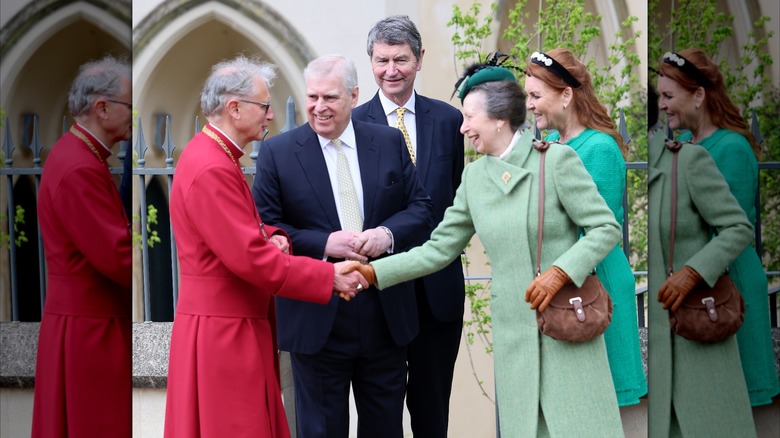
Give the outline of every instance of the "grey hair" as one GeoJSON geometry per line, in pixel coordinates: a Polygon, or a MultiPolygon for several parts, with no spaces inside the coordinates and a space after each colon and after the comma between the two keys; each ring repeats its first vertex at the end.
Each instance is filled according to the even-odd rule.
{"type": "Polygon", "coordinates": [[[376,42],[385,43],[391,45],[397,45],[408,44],[411,49],[414,56],[419,61],[421,55],[422,45],[421,36],[414,23],[405,15],[396,15],[384,19],[376,23],[374,27],[369,32],[367,42],[367,52],[370,58],[373,54],[373,47],[376,42]]]}
{"type": "Polygon", "coordinates": [[[87,112],[94,102],[95,98],[102,96],[109,97],[118,95],[121,91],[123,79],[131,77],[131,69],[129,63],[108,55],[101,59],[85,63],[79,68],[79,72],[73,83],[69,92],[68,101],[69,110],[72,116],[77,117],[87,112]]]}
{"type": "Polygon", "coordinates": [[[469,94],[476,92],[480,92],[484,97],[484,107],[489,118],[496,120],[507,120],[512,130],[517,131],[525,121],[526,115],[526,105],[525,107],[526,96],[524,92],[517,82],[506,80],[501,81],[492,81],[479,84],[470,89],[469,94]]]}
{"type": "Polygon", "coordinates": [[[201,109],[206,117],[216,116],[223,110],[225,103],[230,97],[248,96],[256,92],[254,88],[254,80],[259,77],[270,88],[276,76],[276,67],[272,64],[261,61],[255,58],[250,58],[240,55],[233,59],[221,62],[213,66],[210,74],[205,83],[201,93],[201,109]]]}
{"type": "Polygon", "coordinates": [[[333,54],[322,56],[310,62],[304,70],[304,78],[306,82],[313,77],[324,77],[333,74],[337,74],[343,79],[344,88],[347,93],[351,93],[358,85],[358,79],[356,66],[352,60],[341,55],[333,54]]]}

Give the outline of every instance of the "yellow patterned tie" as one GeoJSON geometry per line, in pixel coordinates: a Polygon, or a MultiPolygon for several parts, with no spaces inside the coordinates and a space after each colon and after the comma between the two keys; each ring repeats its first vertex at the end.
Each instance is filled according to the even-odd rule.
{"type": "Polygon", "coordinates": [[[404,115],[407,109],[403,107],[396,108],[397,118],[395,127],[401,131],[405,140],[406,145],[412,161],[416,166],[416,158],[413,149],[411,141],[407,130],[404,123],[404,115]]]}
{"type": "Polygon", "coordinates": [[[341,207],[342,217],[342,229],[357,232],[362,232],[363,224],[363,220],[357,196],[348,161],[342,147],[343,145],[341,139],[335,139],[331,141],[337,151],[337,172],[339,192],[339,202],[341,207]]]}

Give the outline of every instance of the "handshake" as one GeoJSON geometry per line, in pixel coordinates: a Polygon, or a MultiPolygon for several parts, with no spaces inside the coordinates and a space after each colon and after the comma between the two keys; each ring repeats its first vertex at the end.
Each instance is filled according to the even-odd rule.
{"type": "Polygon", "coordinates": [[[357,261],[342,261],[334,264],[334,293],[346,301],[350,301],[353,298],[360,292],[372,285],[376,285],[376,276],[373,266],[369,264],[363,264],[357,261]]]}

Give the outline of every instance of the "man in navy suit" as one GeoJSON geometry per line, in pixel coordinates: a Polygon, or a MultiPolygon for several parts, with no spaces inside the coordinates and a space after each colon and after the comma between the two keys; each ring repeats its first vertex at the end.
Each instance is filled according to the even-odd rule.
{"type": "MultiPolygon", "coordinates": [[[[410,141],[409,149],[415,157],[418,177],[433,201],[435,224],[440,223],[446,209],[452,204],[464,166],[464,138],[459,129],[463,119],[459,111],[447,103],[422,96],[413,91],[416,73],[421,70],[424,52],[420,35],[413,22],[406,16],[392,16],[377,23],[368,34],[367,48],[375,79],[380,89],[372,100],[353,110],[353,119],[384,125],[397,126],[399,117],[396,109],[404,107],[403,122],[410,141]]],[[[408,370],[407,403],[414,435],[429,438],[447,438],[449,404],[454,368],[460,344],[464,309],[464,280],[461,262],[459,257],[444,269],[415,281],[415,287],[421,331],[408,347],[408,370]]]]}
{"type": "MultiPolygon", "coordinates": [[[[365,261],[403,250],[424,240],[433,228],[432,203],[420,184],[401,132],[397,129],[351,120],[351,113],[358,100],[357,74],[353,61],[339,55],[327,55],[312,61],[305,70],[307,124],[265,141],[257,161],[257,172],[252,191],[259,212],[266,222],[284,229],[290,235],[294,254],[335,261],[346,259],[365,261]]],[[[349,430],[349,392],[351,383],[358,413],[358,437],[401,437],[406,375],[407,346],[419,331],[413,282],[409,282],[381,291],[371,287],[346,303],[336,297],[326,307],[277,297],[279,349],[291,352],[299,437],[347,437],[349,430]]]]}

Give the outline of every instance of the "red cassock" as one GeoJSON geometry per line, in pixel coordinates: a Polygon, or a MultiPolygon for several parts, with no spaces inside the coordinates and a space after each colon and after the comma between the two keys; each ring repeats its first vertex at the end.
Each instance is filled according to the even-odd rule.
{"type": "Polygon", "coordinates": [[[130,437],[132,432],[131,335],[131,242],[127,218],[114,181],[105,162],[110,153],[91,135],[77,124],[53,146],[44,166],[38,199],[38,214],[47,265],[47,292],[40,330],[36,369],[32,437],[130,437]]]}
{"type": "MultiPolygon", "coordinates": [[[[180,289],[172,333],[169,365],[165,431],[165,437],[290,437],[281,398],[273,302],[274,295],[326,304],[331,299],[334,275],[331,264],[305,257],[287,256],[265,238],[260,219],[245,178],[236,160],[244,153],[212,126],[208,125],[186,145],[177,165],[170,199],[171,217],[180,262],[180,289]]],[[[264,231],[269,236],[282,231],[266,225],[264,231]]]]}

